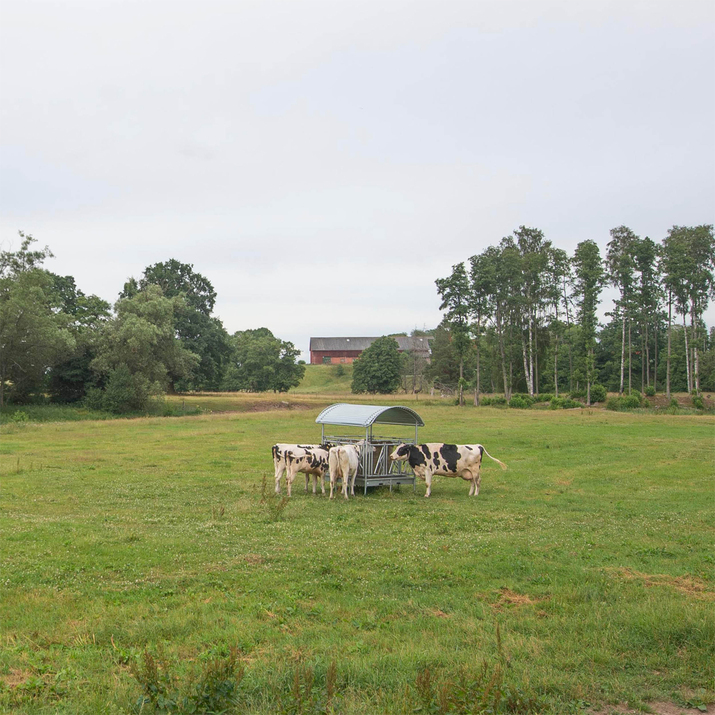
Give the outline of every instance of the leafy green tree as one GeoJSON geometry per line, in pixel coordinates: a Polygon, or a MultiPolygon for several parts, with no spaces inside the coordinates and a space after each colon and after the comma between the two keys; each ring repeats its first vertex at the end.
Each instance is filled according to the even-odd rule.
{"type": "Polygon", "coordinates": [[[470,297],[469,308],[474,319],[473,332],[475,337],[476,363],[475,405],[479,406],[481,389],[481,342],[482,334],[486,324],[493,312],[493,298],[495,290],[495,265],[484,253],[470,257],[470,297]]]}
{"type": "Polygon", "coordinates": [[[58,402],[78,402],[86,396],[87,390],[95,384],[96,376],[91,367],[92,360],[97,356],[97,344],[102,327],[110,318],[110,304],[94,295],[87,296],[77,288],[73,277],[50,274],[53,281],[53,293],[62,313],[68,317],[68,328],[75,341],[75,348],[49,370],[48,379],[48,392],[52,400],[58,402]]]}
{"type": "Polygon", "coordinates": [[[130,297],[120,299],[115,306],[115,317],[104,326],[99,342],[97,356],[92,362],[92,367],[108,388],[113,376],[121,383],[121,388],[125,393],[132,384],[135,395],[130,399],[133,409],[142,410],[147,406],[150,397],[163,394],[171,384],[170,376],[188,377],[198,364],[199,357],[184,347],[175,335],[174,326],[175,312],[181,309],[182,297],[166,298],[158,286],[150,285],[145,289],[130,297]]]}
{"type": "Polygon", "coordinates": [[[470,312],[470,288],[469,281],[464,264],[453,265],[451,274],[448,278],[436,280],[437,289],[442,299],[440,310],[445,311],[445,320],[449,323],[454,349],[459,358],[459,383],[458,387],[459,405],[463,406],[464,368],[464,361],[471,347],[469,316],[470,312]]]}
{"type": "Polygon", "coordinates": [[[390,394],[396,392],[400,385],[400,373],[401,361],[398,343],[393,337],[383,336],[374,341],[353,363],[353,377],[351,388],[353,393],[374,393],[390,394]]]}
{"type": "Polygon", "coordinates": [[[608,244],[606,260],[609,281],[620,290],[620,297],[616,302],[616,308],[622,321],[621,373],[619,393],[624,394],[624,384],[626,345],[628,349],[629,395],[632,388],[632,359],[631,326],[635,292],[635,252],[637,243],[639,239],[632,230],[625,226],[620,226],[611,230],[611,240],[608,244]],[[626,343],[626,334],[629,338],[626,343]]]}
{"type": "MultiPolygon", "coordinates": [[[[659,308],[661,297],[661,290],[656,270],[657,252],[657,245],[648,237],[636,241],[634,248],[634,258],[637,277],[637,283],[635,291],[635,307],[638,318],[641,341],[641,391],[650,385],[651,367],[651,338],[655,335],[657,347],[657,331],[659,319],[659,308]]],[[[655,358],[657,366],[657,353],[655,358]]]]}
{"type": "Polygon", "coordinates": [[[585,377],[587,388],[587,405],[591,404],[591,386],[594,381],[594,349],[596,341],[597,321],[596,309],[599,303],[599,297],[603,284],[603,268],[598,245],[593,241],[587,240],[578,244],[573,259],[575,278],[575,289],[582,340],[584,348],[585,368],[585,377]]]}
{"type": "Polygon", "coordinates": [[[68,328],[68,317],[61,311],[53,291],[53,281],[51,275],[40,267],[43,261],[52,255],[48,248],[34,252],[30,248],[35,239],[21,232],[22,243],[17,252],[3,251],[0,255],[0,407],[8,400],[16,402],[26,401],[32,395],[42,391],[47,370],[61,360],[63,355],[74,349],[74,340],[68,328]]]}
{"type": "Polygon", "coordinates": [[[182,297],[184,301],[176,306],[174,319],[176,332],[184,347],[200,357],[200,362],[189,378],[182,375],[170,373],[169,377],[173,388],[181,390],[193,389],[214,390],[219,388],[232,351],[230,338],[219,319],[211,316],[216,300],[216,292],[208,279],[193,270],[193,265],[182,263],[174,259],[147,267],[138,282],[134,277],[125,283],[121,297],[130,297],[152,285],[159,286],[166,298],[182,297]]]}
{"type": "Polygon", "coordinates": [[[223,389],[229,391],[241,391],[262,392],[267,391],[286,392],[291,388],[299,385],[305,373],[305,364],[296,361],[300,352],[291,342],[279,340],[267,327],[236,332],[232,338],[233,348],[232,356],[223,381],[223,389]]]}

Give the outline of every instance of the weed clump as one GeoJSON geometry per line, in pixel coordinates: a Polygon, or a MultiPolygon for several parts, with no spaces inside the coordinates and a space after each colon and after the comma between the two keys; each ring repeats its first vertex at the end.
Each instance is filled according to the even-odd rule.
{"type": "Polygon", "coordinates": [[[172,666],[160,651],[156,657],[146,649],[138,659],[130,662],[129,667],[132,675],[142,689],[142,694],[136,704],[136,712],[157,713],[169,715],[208,714],[228,712],[238,704],[238,689],[244,674],[244,668],[238,661],[238,651],[234,647],[226,657],[219,657],[208,660],[199,674],[191,673],[184,681],[172,670],[172,666]]]}
{"type": "Polygon", "coordinates": [[[281,520],[283,517],[283,512],[290,501],[287,497],[277,493],[269,487],[266,474],[264,474],[262,479],[260,504],[264,506],[267,512],[269,521],[274,522],[281,520]]]}

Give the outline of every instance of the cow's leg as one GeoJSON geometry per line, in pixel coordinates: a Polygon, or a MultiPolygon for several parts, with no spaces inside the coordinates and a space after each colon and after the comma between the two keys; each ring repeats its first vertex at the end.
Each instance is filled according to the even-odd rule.
{"type": "Polygon", "coordinates": [[[474,479],[474,496],[477,496],[479,493],[481,477],[480,472],[480,466],[482,465],[477,465],[476,470],[476,475],[474,479]]]}
{"type": "Polygon", "coordinates": [[[286,471],[286,479],[287,491],[288,497],[291,497],[292,486],[296,473],[293,469],[289,467],[286,471]]]}
{"type": "Polygon", "coordinates": [[[325,495],[325,488],[324,484],[325,480],[325,474],[324,472],[320,472],[318,476],[319,481],[320,483],[321,491],[322,495],[325,495]]]}
{"type": "Polygon", "coordinates": [[[353,473],[351,477],[351,486],[350,484],[351,495],[354,496],[355,494],[354,489],[357,472],[357,468],[353,473]]]}
{"type": "Polygon", "coordinates": [[[308,493],[309,486],[310,476],[308,472],[305,472],[305,493],[308,493]]]}
{"type": "Polygon", "coordinates": [[[426,483],[426,489],[425,498],[430,497],[431,493],[432,474],[429,470],[425,470],[425,474],[424,478],[426,483]]]}
{"type": "Polygon", "coordinates": [[[348,465],[347,471],[345,468],[341,469],[342,477],[342,489],[343,495],[346,500],[348,499],[348,492],[350,476],[350,471],[348,465]]]}
{"type": "Polygon", "coordinates": [[[276,465],[274,479],[275,477],[275,493],[279,495],[281,490],[280,485],[280,481],[282,476],[286,469],[285,465],[284,464],[280,465],[276,465]]]}

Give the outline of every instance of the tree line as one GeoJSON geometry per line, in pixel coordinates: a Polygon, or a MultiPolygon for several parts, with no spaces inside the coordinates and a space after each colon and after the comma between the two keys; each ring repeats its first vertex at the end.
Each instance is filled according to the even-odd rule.
{"type": "Polygon", "coordinates": [[[522,226],[498,243],[454,266],[449,276],[435,281],[444,317],[432,340],[431,378],[456,387],[462,405],[466,388],[473,388],[477,405],[483,392],[503,392],[507,400],[518,391],[534,396],[540,392],[582,394],[590,405],[593,386],[619,393],[660,390],[696,393],[715,389],[715,329],[708,330],[702,318],[715,291],[715,244],[712,225],[673,226],[658,244],[648,237],[641,238],[625,225],[612,229],[604,257],[594,240],[580,242],[571,256],[547,240],[541,230],[522,226]],[[605,325],[599,323],[598,314],[603,288],[614,285],[618,295],[605,325]]]}
{"type": "Polygon", "coordinates": [[[147,267],[140,278],[127,280],[114,306],[94,295],[84,295],[71,276],[60,276],[43,268],[44,262],[53,255],[47,247],[37,250],[32,236],[20,232],[21,245],[17,251],[0,251],[0,407],[9,402],[18,404],[45,399],[62,403],[83,403],[90,407],[121,413],[145,410],[153,399],[170,391],[215,390],[286,391],[300,383],[306,367],[297,361],[299,352],[291,342],[279,340],[267,327],[228,334],[219,318],[212,315],[217,295],[210,281],[187,265],[173,259],[147,267]]]}

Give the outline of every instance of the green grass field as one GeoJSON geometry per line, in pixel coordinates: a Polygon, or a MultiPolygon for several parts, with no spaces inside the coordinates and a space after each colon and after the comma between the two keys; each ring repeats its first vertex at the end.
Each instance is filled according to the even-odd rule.
{"type": "Polygon", "coordinates": [[[20,713],[137,713],[141,688],[129,670],[146,649],[170,662],[180,689],[207,664],[237,646],[244,670],[235,713],[324,712],[297,705],[296,683],[312,669],[315,693],[325,692],[328,667],[334,662],[340,713],[463,712],[439,707],[458,695],[460,678],[475,679],[481,667],[503,692],[498,712],[535,713],[615,712],[620,702],[647,711],[659,702],[702,707],[715,700],[715,622],[713,417],[611,413],[600,410],[532,411],[412,404],[427,422],[419,436],[426,441],[481,442],[510,468],[505,472],[486,459],[480,496],[469,500],[467,483],[436,477],[431,499],[423,499],[424,486],[333,501],[298,490],[285,507],[261,499],[262,478],[273,479],[270,446],[277,441],[318,441],[317,413],[329,400],[293,394],[287,398],[243,396],[245,411],[220,414],[231,406],[227,397],[196,397],[215,413],[191,417],[5,425],[0,435],[0,709],[20,713]],[[433,703],[428,702],[426,674],[435,682],[433,703]]]}

